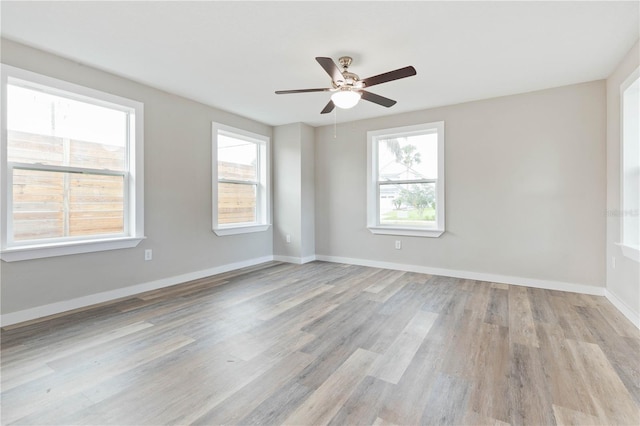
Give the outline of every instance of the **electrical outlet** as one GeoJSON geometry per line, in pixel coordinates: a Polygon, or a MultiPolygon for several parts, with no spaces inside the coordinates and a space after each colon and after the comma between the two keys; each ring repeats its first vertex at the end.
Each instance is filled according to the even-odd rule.
{"type": "Polygon", "coordinates": [[[144,255],[145,261],[148,261],[152,260],[152,249],[145,249],[144,255]]]}
{"type": "Polygon", "coordinates": [[[402,247],[401,240],[396,240],[395,243],[395,249],[400,250],[402,247]]]}
{"type": "Polygon", "coordinates": [[[286,237],[286,241],[287,243],[291,243],[291,238],[290,234],[287,234],[286,237]]]}

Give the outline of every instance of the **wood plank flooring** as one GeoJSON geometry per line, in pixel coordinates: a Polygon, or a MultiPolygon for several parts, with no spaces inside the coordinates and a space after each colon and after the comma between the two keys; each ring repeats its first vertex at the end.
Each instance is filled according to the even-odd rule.
{"type": "Polygon", "coordinates": [[[604,298],[562,292],[324,262],[296,265],[273,262],[206,278],[69,314],[1,330],[1,424],[92,424],[99,425],[217,424],[446,425],[640,425],[640,332],[604,298]]]}

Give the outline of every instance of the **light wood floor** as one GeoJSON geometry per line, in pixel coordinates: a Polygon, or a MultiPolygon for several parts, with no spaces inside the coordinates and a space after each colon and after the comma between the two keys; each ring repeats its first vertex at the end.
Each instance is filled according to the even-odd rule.
{"type": "Polygon", "coordinates": [[[560,292],[330,263],[315,262],[305,265],[271,263],[148,293],[81,312],[2,331],[1,424],[350,424],[513,424],[543,425],[564,424],[640,425],[640,332],[604,298],[560,292]]]}

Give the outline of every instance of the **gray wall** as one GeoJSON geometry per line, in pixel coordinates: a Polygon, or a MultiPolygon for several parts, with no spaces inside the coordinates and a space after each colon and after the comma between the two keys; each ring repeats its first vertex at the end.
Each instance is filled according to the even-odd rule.
{"type": "MultiPolygon", "coordinates": [[[[301,257],[320,255],[600,286],[605,284],[605,247],[613,251],[617,226],[609,220],[610,240],[605,244],[606,128],[607,120],[605,82],[600,81],[338,125],[335,140],[332,125],[314,129],[299,123],[275,128],[273,141],[274,205],[275,232],[218,237],[211,232],[211,120],[271,136],[271,127],[33,49],[3,39],[1,59],[4,63],[145,102],[145,233],[148,238],[138,248],[0,264],[2,314],[272,255],[301,257]],[[447,232],[437,239],[372,235],[366,228],[366,131],[445,120],[447,232]],[[154,250],[154,261],[145,262],[142,254],[147,247],[154,250]],[[283,245],[285,233],[291,232],[293,245],[283,245]],[[402,250],[394,250],[395,239],[403,240],[402,250]]],[[[638,300],[637,265],[630,264],[608,272],[608,287],[625,300],[638,300]]],[[[614,144],[617,101],[609,96],[609,164],[617,156],[614,144]]],[[[609,171],[609,206],[618,207],[615,199],[618,171],[609,171]]],[[[628,58],[607,83],[613,86],[628,67],[628,58]]]]}
{"type": "Polygon", "coordinates": [[[176,96],[9,41],[2,40],[2,62],[18,67],[143,102],[145,109],[145,232],[148,238],[136,248],[8,263],[0,261],[1,293],[1,309],[3,314],[125,287],[271,255],[272,251],[272,231],[232,236],[218,237],[211,231],[211,120],[271,137],[272,128],[266,125],[176,96]],[[153,260],[145,263],[143,252],[148,248],[153,249],[153,260]]]}
{"type": "Polygon", "coordinates": [[[303,236],[301,248],[301,256],[303,259],[315,256],[315,133],[314,128],[303,124],[301,127],[301,180],[302,184],[301,203],[301,232],[303,236]]]}
{"type": "Polygon", "coordinates": [[[606,240],[607,260],[606,282],[607,290],[622,302],[632,311],[636,318],[640,317],[640,263],[623,256],[620,247],[615,244],[621,242],[620,231],[620,150],[621,146],[620,109],[620,86],[624,81],[640,64],[640,44],[636,43],[607,80],[607,209],[609,213],[607,217],[607,236],[606,240]],[[613,264],[614,257],[616,264],[614,269],[613,264]]]}
{"type": "Polygon", "coordinates": [[[315,194],[314,137],[314,129],[303,122],[274,127],[273,160],[274,190],[274,255],[284,257],[291,261],[300,262],[304,259],[315,255],[315,219],[314,212],[315,194]],[[286,242],[287,233],[291,239],[290,243],[286,242]]]}
{"type": "Polygon", "coordinates": [[[300,257],[301,247],[301,169],[300,136],[300,123],[274,127],[273,154],[273,173],[274,183],[273,188],[274,210],[274,230],[273,251],[275,255],[290,257],[300,257]],[[291,243],[286,243],[286,234],[290,235],[291,243]]]}
{"type": "Polygon", "coordinates": [[[605,280],[605,230],[603,216],[605,209],[605,144],[606,120],[605,81],[598,81],[536,92],[444,107],[338,125],[336,139],[332,125],[316,128],[316,253],[320,256],[341,257],[571,283],[603,287],[605,280]],[[445,120],[446,204],[446,233],[439,238],[402,237],[371,234],[366,227],[366,131],[437,121],[445,120]],[[394,242],[402,239],[402,250],[394,250],[394,242]]]}

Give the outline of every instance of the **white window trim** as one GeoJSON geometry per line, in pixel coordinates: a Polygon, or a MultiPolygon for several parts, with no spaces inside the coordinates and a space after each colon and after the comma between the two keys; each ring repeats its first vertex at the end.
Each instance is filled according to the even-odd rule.
{"type": "Polygon", "coordinates": [[[143,104],[139,102],[11,66],[2,64],[1,68],[0,83],[2,88],[1,105],[2,113],[0,153],[0,164],[3,168],[0,178],[0,259],[8,262],[119,249],[136,247],[144,238],[144,186],[143,129],[144,111],[143,104]],[[72,93],[77,100],[87,99],[94,104],[97,100],[106,104],[129,108],[135,116],[135,127],[132,131],[129,155],[129,167],[128,184],[125,191],[128,196],[128,215],[125,219],[128,231],[125,235],[89,236],[85,238],[57,240],[40,240],[13,242],[7,237],[12,234],[9,217],[11,205],[10,199],[13,167],[7,161],[7,84],[10,79],[23,80],[34,86],[41,86],[72,93]]]}
{"type": "Polygon", "coordinates": [[[445,231],[445,182],[444,121],[435,122],[367,132],[367,227],[373,234],[430,237],[434,238],[442,235],[445,231]],[[378,206],[379,201],[377,167],[378,162],[376,144],[379,137],[383,136],[387,138],[396,136],[405,136],[412,133],[418,134],[427,131],[432,131],[437,130],[438,140],[438,177],[436,187],[436,224],[432,227],[415,227],[395,225],[394,226],[380,225],[379,221],[378,206]]]}
{"type": "Polygon", "coordinates": [[[640,263],[640,250],[637,248],[627,245],[620,243],[615,244],[619,246],[623,255],[624,256],[637,262],[640,263]]]}
{"type": "Polygon", "coordinates": [[[620,87],[620,147],[620,165],[619,163],[620,174],[620,243],[615,244],[620,247],[623,255],[628,258],[640,263],[640,247],[635,247],[625,243],[624,238],[624,216],[626,213],[624,203],[624,184],[625,180],[624,171],[624,93],[640,76],[640,66],[626,78],[620,87]]]}
{"type": "Polygon", "coordinates": [[[212,122],[212,226],[213,232],[219,236],[225,236],[267,231],[271,226],[270,158],[271,154],[270,137],[229,126],[220,123],[212,122]],[[226,133],[233,137],[240,138],[245,138],[249,141],[257,144],[259,149],[258,156],[260,178],[257,183],[257,213],[258,223],[238,224],[222,225],[218,223],[218,175],[217,140],[220,133],[226,133]]]}

